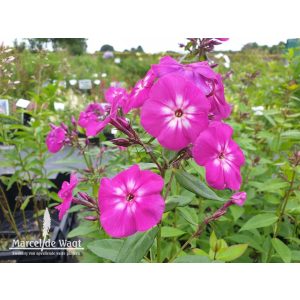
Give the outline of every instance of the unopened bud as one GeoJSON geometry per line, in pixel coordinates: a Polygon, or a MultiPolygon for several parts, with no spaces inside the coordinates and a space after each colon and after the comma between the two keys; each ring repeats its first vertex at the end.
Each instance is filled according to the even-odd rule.
{"type": "Polygon", "coordinates": [[[115,145],[125,147],[127,147],[134,144],[135,143],[127,139],[122,138],[118,138],[116,139],[112,139],[111,142],[115,145]]]}
{"type": "Polygon", "coordinates": [[[63,122],[61,122],[61,127],[66,131],[68,131],[68,129],[67,125],[63,122]]]}
{"type": "Polygon", "coordinates": [[[56,129],[57,125],[56,127],[55,125],[51,123],[48,125],[52,128],[50,129],[56,129]]]}
{"type": "Polygon", "coordinates": [[[88,221],[96,221],[98,218],[95,216],[85,216],[84,219],[88,221]]]}
{"type": "Polygon", "coordinates": [[[77,127],[77,122],[74,116],[72,114],[71,121],[74,127],[77,127]]]}
{"type": "Polygon", "coordinates": [[[235,204],[239,206],[243,206],[243,205],[245,202],[247,198],[247,193],[245,192],[238,192],[231,196],[230,200],[235,204]]]}

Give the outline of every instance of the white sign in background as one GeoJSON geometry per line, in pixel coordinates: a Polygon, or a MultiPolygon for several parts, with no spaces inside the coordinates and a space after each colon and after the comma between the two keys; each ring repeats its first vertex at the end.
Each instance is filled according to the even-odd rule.
{"type": "Polygon", "coordinates": [[[79,80],[79,89],[84,90],[88,90],[92,89],[92,81],[88,79],[83,79],[85,80],[79,80]]]}
{"type": "Polygon", "coordinates": [[[0,114],[9,115],[9,103],[7,99],[0,99],[0,114]]]}

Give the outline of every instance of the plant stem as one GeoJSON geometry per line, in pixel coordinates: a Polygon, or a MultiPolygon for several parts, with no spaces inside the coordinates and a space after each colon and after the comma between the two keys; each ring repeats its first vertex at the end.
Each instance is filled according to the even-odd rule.
{"type": "Polygon", "coordinates": [[[1,201],[0,201],[0,205],[4,214],[5,215],[7,220],[10,224],[15,232],[18,238],[21,239],[21,236],[18,229],[13,216],[11,212],[9,204],[5,194],[3,190],[1,184],[0,187],[0,192],[1,190],[2,197],[0,197],[0,200],[3,199],[4,201],[3,205],[1,201]]]}
{"type": "Polygon", "coordinates": [[[282,218],[285,212],[285,209],[288,202],[289,197],[292,191],[295,179],[295,176],[296,172],[294,168],[292,175],[292,177],[289,188],[285,196],[281,205],[281,206],[278,219],[275,225],[273,237],[276,238],[277,235],[279,230],[280,223],[282,222],[282,218]]]}
{"type": "Polygon", "coordinates": [[[16,149],[20,163],[22,170],[23,171],[27,174],[28,178],[29,187],[30,187],[33,197],[34,210],[34,214],[36,221],[38,225],[40,235],[42,236],[42,226],[41,222],[39,218],[39,211],[36,198],[35,195],[33,183],[33,179],[31,177],[30,173],[25,167],[24,162],[22,158],[20,149],[16,145],[16,149]]]}
{"type": "Polygon", "coordinates": [[[152,161],[156,164],[159,170],[162,177],[164,177],[165,170],[162,167],[158,162],[154,154],[153,155],[153,151],[150,146],[148,146],[141,141],[139,137],[138,139],[138,143],[143,147],[147,154],[151,157],[152,161]]]}
{"type": "Polygon", "coordinates": [[[217,210],[211,215],[205,218],[202,223],[199,224],[196,230],[190,237],[182,246],[178,252],[171,258],[169,262],[173,262],[180,253],[190,244],[193,239],[201,235],[208,224],[213,221],[216,220],[222,216],[226,213],[229,206],[232,205],[232,201],[230,200],[229,200],[221,207],[217,210]]]}
{"type": "MultiPolygon", "coordinates": [[[[288,202],[290,194],[291,194],[295,180],[296,171],[297,170],[293,169],[292,177],[291,179],[289,188],[284,197],[283,200],[280,205],[279,214],[278,219],[274,227],[273,235],[273,239],[277,237],[282,219],[285,213],[286,206],[288,202]]],[[[271,260],[272,251],[272,247],[269,248],[271,249],[269,249],[266,262],[269,262],[270,258],[271,260]]]]}
{"type": "Polygon", "coordinates": [[[159,222],[158,227],[157,240],[157,261],[158,263],[161,262],[161,225],[159,222]]]}
{"type": "Polygon", "coordinates": [[[198,225],[197,229],[190,237],[182,246],[176,254],[171,258],[169,262],[173,262],[182,251],[191,243],[193,239],[201,235],[204,229],[208,223],[207,224],[205,220],[200,224],[198,225]]]}
{"type": "Polygon", "coordinates": [[[170,192],[173,179],[174,179],[175,173],[173,171],[172,169],[172,171],[171,176],[166,188],[166,191],[164,196],[165,200],[166,200],[170,192]]]}

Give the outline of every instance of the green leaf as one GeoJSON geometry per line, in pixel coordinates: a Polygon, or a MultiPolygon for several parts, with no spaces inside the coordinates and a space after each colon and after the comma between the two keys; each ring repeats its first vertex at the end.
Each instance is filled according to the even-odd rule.
{"type": "Polygon", "coordinates": [[[218,242],[216,235],[214,231],[213,230],[210,236],[209,242],[210,248],[214,251],[216,250],[217,240],[218,242]]]}
{"type": "Polygon", "coordinates": [[[187,255],[179,257],[173,261],[175,262],[173,263],[210,263],[211,261],[208,257],[204,256],[196,255],[187,255]]]}
{"type": "Polygon", "coordinates": [[[218,251],[216,255],[216,259],[219,260],[227,262],[228,261],[232,261],[238,258],[243,255],[243,254],[246,250],[248,246],[247,244],[241,244],[237,245],[234,245],[227,248],[223,248],[219,251],[218,251]]]}
{"type": "Polygon", "coordinates": [[[73,238],[73,237],[86,235],[97,230],[97,225],[90,221],[88,223],[84,223],[76,228],[70,231],[68,235],[68,238],[73,238]]]}
{"type": "Polygon", "coordinates": [[[24,202],[23,202],[20,208],[21,210],[25,210],[27,206],[28,205],[30,200],[33,196],[32,195],[27,197],[26,198],[24,202]]]}
{"type": "Polygon", "coordinates": [[[292,250],[291,252],[292,256],[292,260],[298,262],[300,262],[300,251],[292,250]]]}
{"type": "Polygon", "coordinates": [[[87,245],[87,248],[99,257],[103,258],[108,259],[114,262],[116,259],[124,242],[124,240],[118,239],[103,239],[101,240],[97,240],[92,242],[87,245]]]}
{"type": "Polygon", "coordinates": [[[291,251],[288,247],[288,246],[283,243],[282,241],[277,238],[273,238],[271,241],[273,246],[277,253],[285,263],[289,263],[291,262],[291,258],[292,256],[291,251]]]}
{"type": "Polygon", "coordinates": [[[166,205],[165,212],[173,209],[176,207],[182,207],[188,205],[193,199],[193,197],[186,196],[180,195],[174,195],[176,196],[171,196],[167,198],[166,203],[166,205]]]}
{"type": "Polygon", "coordinates": [[[175,170],[175,176],[177,181],[181,186],[190,191],[202,197],[207,199],[220,201],[224,201],[226,200],[220,197],[216,194],[202,182],[199,179],[192,175],[182,170],[175,170]]]}
{"type": "Polygon", "coordinates": [[[244,224],[240,230],[240,231],[249,230],[257,228],[265,227],[269,226],[273,224],[277,221],[278,217],[274,214],[268,213],[263,213],[265,214],[260,214],[255,216],[250,219],[244,224]]]}
{"type": "Polygon", "coordinates": [[[236,234],[232,236],[229,236],[227,239],[234,242],[239,243],[247,243],[248,245],[249,246],[261,252],[264,252],[264,250],[257,240],[254,239],[256,238],[247,235],[245,234],[236,234]]]}
{"type": "Polygon", "coordinates": [[[77,212],[87,207],[83,206],[84,205],[73,205],[68,211],[68,213],[72,213],[77,212]]]}
{"type": "Polygon", "coordinates": [[[154,241],[158,231],[158,227],[157,226],[152,229],[146,232],[141,233],[137,233],[134,235],[130,237],[125,240],[116,259],[116,262],[132,263],[136,263],[141,261],[141,260],[146,254],[152,245],[154,241]]]}
{"type": "Polygon", "coordinates": [[[282,133],[281,136],[283,138],[291,139],[300,140],[300,131],[298,130],[289,130],[287,131],[282,133]]]}
{"type": "Polygon", "coordinates": [[[165,226],[163,228],[162,226],[161,232],[161,236],[164,237],[174,237],[181,236],[181,235],[185,234],[185,232],[177,228],[176,228],[165,226]]]}
{"type": "Polygon", "coordinates": [[[191,224],[196,225],[198,225],[198,217],[195,209],[194,209],[190,207],[180,207],[182,208],[178,208],[178,211],[185,220],[191,224]]]}
{"type": "Polygon", "coordinates": [[[203,250],[198,248],[194,248],[193,250],[192,248],[192,252],[196,255],[209,257],[207,256],[209,256],[208,253],[207,253],[203,250]]]}
{"type": "Polygon", "coordinates": [[[244,212],[245,210],[244,208],[236,205],[232,205],[229,209],[230,209],[232,215],[235,222],[239,219],[244,212]]]}

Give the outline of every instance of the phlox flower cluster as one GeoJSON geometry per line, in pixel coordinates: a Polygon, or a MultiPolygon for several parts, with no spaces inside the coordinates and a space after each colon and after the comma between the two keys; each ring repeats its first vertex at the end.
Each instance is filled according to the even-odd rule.
{"type": "MultiPolygon", "coordinates": [[[[109,123],[127,135],[128,139],[118,139],[115,145],[127,147],[134,144],[141,144],[136,133],[131,127],[125,115],[134,109],[139,109],[141,125],[148,134],[157,139],[161,146],[171,151],[182,151],[187,149],[197,164],[204,167],[206,172],[206,180],[209,186],[219,190],[228,189],[239,191],[242,181],[240,169],[245,162],[244,154],[237,143],[232,139],[233,128],[224,122],[231,114],[232,108],[225,98],[222,76],[214,71],[206,61],[187,64],[183,64],[166,55],[159,63],[152,66],[143,79],[139,80],[130,91],[120,87],[111,87],[105,91],[105,103],[91,103],[80,115],[77,124],[86,130],[86,136],[94,136],[102,131],[109,123]]],[[[141,170],[138,165],[134,165],[110,178],[101,178],[98,199],[99,214],[101,225],[108,234],[114,237],[125,237],[140,231],[146,231],[160,222],[165,206],[165,202],[161,194],[164,187],[164,180],[162,176],[150,171],[141,170]]],[[[66,128],[52,126],[52,130],[48,135],[46,141],[49,151],[54,153],[60,150],[66,142],[66,128]]],[[[72,191],[77,181],[72,177],[70,183],[63,185],[59,195],[64,202],[58,207],[61,217],[70,206],[72,191]]],[[[239,192],[230,200],[230,204],[242,205],[246,198],[245,192],[239,192]]]]}

